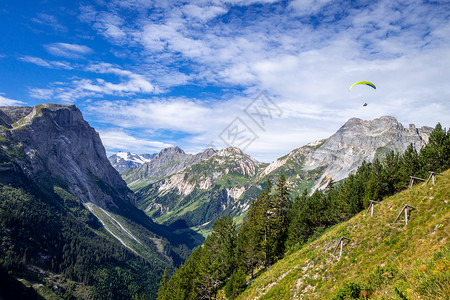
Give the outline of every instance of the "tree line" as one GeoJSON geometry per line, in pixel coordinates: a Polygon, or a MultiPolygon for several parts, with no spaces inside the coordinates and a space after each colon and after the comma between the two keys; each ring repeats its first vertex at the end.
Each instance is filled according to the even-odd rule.
{"type": "Polygon", "coordinates": [[[197,248],[185,262],[178,268],[170,279],[165,274],[158,292],[158,299],[215,299],[219,290],[223,289],[228,299],[233,299],[243,291],[258,271],[266,269],[288,253],[301,247],[306,243],[319,237],[328,227],[347,220],[368,206],[370,200],[380,201],[408,187],[410,176],[427,178],[429,171],[440,172],[450,168],[450,132],[438,124],[431,133],[427,144],[420,150],[415,149],[411,143],[403,154],[389,152],[385,158],[363,163],[354,174],[339,182],[330,181],[325,189],[316,191],[310,196],[306,190],[298,196],[290,192],[285,178],[282,174],[276,183],[268,180],[263,191],[253,200],[239,229],[230,216],[221,217],[214,223],[212,232],[206,239],[203,245],[197,248]]]}

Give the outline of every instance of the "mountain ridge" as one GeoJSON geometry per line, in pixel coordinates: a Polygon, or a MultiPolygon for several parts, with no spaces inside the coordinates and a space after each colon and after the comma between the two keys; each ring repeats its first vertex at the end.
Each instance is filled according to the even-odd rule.
{"type": "Polygon", "coordinates": [[[209,147],[202,152],[195,154],[187,154],[177,146],[174,147],[170,147],[163,149],[149,162],[143,164],[139,167],[135,169],[125,171],[122,175],[123,178],[130,187],[138,187],[146,184],[150,184],[191,165],[207,158],[217,151],[209,147]]]}

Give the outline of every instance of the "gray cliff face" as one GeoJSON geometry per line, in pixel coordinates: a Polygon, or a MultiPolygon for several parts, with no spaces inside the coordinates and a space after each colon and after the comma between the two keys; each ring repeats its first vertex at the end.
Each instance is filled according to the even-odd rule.
{"type": "Polygon", "coordinates": [[[120,200],[134,203],[135,197],[117,172],[108,161],[105,150],[98,134],[83,118],[81,112],[73,105],[43,104],[33,107],[0,107],[0,118],[2,123],[7,123],[1,133],[8,139],[21,146],[26,154],[26,159],[17,159],[17,163],[21,166],[27,176],[33,179],[52,178],[60,179],[66,183],[68,191],[86,203],[92,203],[103,208],[111,207],[117,207],[115,201],[120,200]]]}
{"type": "Polygon", "coordinates": [[[12,127],[11,124],[15,123],[15,122],[29,114],[34,109],[31,107],[9,106],[2,106],[4,107],[0,107],[0,125],[10,128],[12,127]]]}
{"type": "Polygon", "coordinates": [[[353,118],[349,120],[333,135],[329,138],[320,142],[317,148],[310,144],[306,147],[302,147],[291,152],[288,156],[303,156],[303,161],[302,166],[303,170],[308,171],[314,170],[320,168],[324,168],[322,175],[315,185],[314,189],[322,187],[331,179],[335,181],[343,179],[356,170],[361,165],[363,161],[372,161],[376,158],[382,158],[388,153],[392,151],[399,153],[403,153],[411,143],[416,150],[420,150],[428,141],[428,137],[433,128],[428,127],[424,127],[417,129],[412,123],[407,129],[394,118],[389,116],[385,116],[369,121],[365,121],[357,118],[353,118]]]}
{"type": "Polygon", "coordinates": [[[129,186],[132,186],[140,184],[149,184],[157,181],[178,171],[203,160],[213,155],[216,151],[211,148],[209,148],[202,152],[194,155],[190,154],[186,154],[183,150],[178,147],[170,147],[162,150],[149,162],[144,164],[137,168],[124,173],[123,177],[129,186]]]}

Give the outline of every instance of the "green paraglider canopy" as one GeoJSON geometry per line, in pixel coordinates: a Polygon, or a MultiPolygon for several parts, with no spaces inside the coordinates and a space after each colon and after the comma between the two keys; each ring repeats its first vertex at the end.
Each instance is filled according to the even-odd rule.
{"type": "Polygon", "coordinates": [[[352,88],[356,85],[362,84],[365,85],[371,86],[372,88],[376,89],[376,87],[373,83],[366,81],[359,81],[361,82],[357,82],[351,85],[349,89],[351,91],[352,88]]]}

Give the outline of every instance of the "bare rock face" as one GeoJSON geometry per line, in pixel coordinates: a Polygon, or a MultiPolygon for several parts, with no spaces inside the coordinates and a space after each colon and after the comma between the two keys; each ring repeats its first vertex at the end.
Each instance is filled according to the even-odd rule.
{"type": "MultiPolygon", "coordinates": [[[[428,127],[423,127],[418,129],[411,123],[407,129],[393,117],[388,116],[384,116],[373,120],[367,121],[356,118],[349,119],[337,132],[328,139],[306,145],[291,152],[283,159],[286,161],[290,158],[295,157],[300,158],[302,169],[306,171],[316,170],[320,168],[324,169],[320,178],[315,184],[313,189],[320,188],[324,186],[332,179],[336,181],[343,179],[356,170],[361,165],[364,160],[369,162],[377,158],[381,158],[391,151],[398,153],[403,153],[411,143],[416,150],[420,150],[428,141],[432,128],[428,127]]],[[[266,175],[284,163],[278,160],[267,167],[266,175]]]]}
{"type": "Polygon", "coordinates": [[[59,180],[66,183],[68,191],[86,203],[90,202],[103,208],[116,207],[115,201],[135,202],[135,196],[128,188],[116,170],[112,167],[107,158],[105,150],[98,134],[83,118],[80,110],[73,105],[43,104],[34,107],[0,107],[0,121],[3,126],[0,132],[4,137],[23,149],[26,155],[24,159],[15,160],[21,167],[27,177],[38,180],[45,178],[49,180],[59,180]]]}

